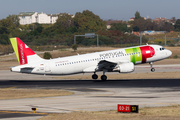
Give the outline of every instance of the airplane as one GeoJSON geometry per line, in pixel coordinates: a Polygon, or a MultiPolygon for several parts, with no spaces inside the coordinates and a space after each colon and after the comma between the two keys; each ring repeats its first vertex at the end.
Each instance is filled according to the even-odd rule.
{"type": "Polygon", "coordinates": [[[17,58],[20,64],[19,66],[11,67],[11,71],[14,72],[33,74],[52,75],[68,75],[80,73],[93,73],[92,78],[93,79],[98,79],[98,75],[95,73],[102,70],[103,74],[101,77],[102,82],[103,81],[107,80],[107,76],[105,74],[106,72],[110,72],[129,73],[134,71],[135,69],[134,65],[139,64],[145,63],[149,63],[151,68],[151,71],[154,72],[156,68],[153,68],[153,62],[157,61],[162,60],[171,56],[172,52],[159,45],[145,45],[125,48],[106,51],[77,55],[59,58],[52,59],[46,60],[48,59],[43,59],[40,57],[33,51],[23,42],[17,37],[13,38],[10,38],[11,43],[15,52],[17,58]]]}

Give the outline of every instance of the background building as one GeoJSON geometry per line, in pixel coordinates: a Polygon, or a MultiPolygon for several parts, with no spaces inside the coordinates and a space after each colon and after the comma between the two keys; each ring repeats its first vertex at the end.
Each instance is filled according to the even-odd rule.
{"type": "Polygon", "coordinates": [[[48,14],[41,12],[43,13],[31,12],[20,12],[18,15],[20,20],[21,21],[19,21],[21,25],[32,24],[32,23],[47,24],[54,24],[58,18],[59,14],[48,14]]]}

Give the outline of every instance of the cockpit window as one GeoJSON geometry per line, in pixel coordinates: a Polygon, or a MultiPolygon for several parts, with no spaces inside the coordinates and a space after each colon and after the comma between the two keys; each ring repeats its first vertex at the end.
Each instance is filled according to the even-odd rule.
{"type": "Polygon", "coordinates": [[[165,50],[165,48],[160,48],[160,52],[162,50],[165,50]]]}

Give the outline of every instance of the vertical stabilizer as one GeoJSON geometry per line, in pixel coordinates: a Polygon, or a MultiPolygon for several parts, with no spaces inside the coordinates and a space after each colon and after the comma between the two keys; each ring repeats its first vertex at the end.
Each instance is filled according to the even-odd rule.
{"type": "Polygon", "coordinates": [[[44,59],[41,58],[33,51],[24,43],[17,37],[15,38],[10,38],[10,40],[14,50],[19,63],[21,65],[27,64],[35,62],[42,60],[44,59]]]}

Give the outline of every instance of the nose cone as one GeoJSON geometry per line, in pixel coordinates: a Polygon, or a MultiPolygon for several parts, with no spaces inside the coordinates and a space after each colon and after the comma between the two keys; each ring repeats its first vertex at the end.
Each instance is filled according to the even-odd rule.
{"type": "Polygon", "coordinates": [[[173,53],[169,50],[167,50],[167,54],[169,58],[172,54],[173,53]]]}

